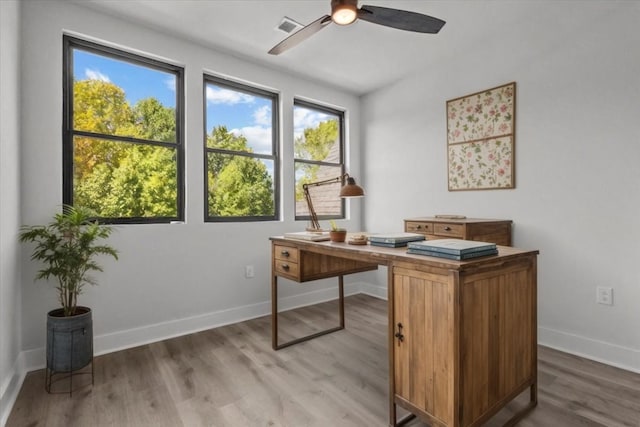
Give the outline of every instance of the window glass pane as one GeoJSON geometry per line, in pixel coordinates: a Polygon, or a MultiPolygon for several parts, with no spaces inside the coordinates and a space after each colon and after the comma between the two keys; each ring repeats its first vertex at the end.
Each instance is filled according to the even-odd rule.
{"type": "Polygon", "coordinates": [[[340,163],[341,160],[340,155],[340,116],[296,105],[294,108],[294,151],[296,159],[301,159],[335,163],[340,163]]]}
{"type": "Polygon", "coordinates": [[[176,142],[176,75],[146,67],[77,49],[73,49],[73,130],[92,132],[107,135],[114,135],[168,142],[176,142]]]}
{"type": "Polygon", "coordinates": [[[123,218],[138,217],[145,218],[177,216],[177,187],[176,148],[135,144],[76,136],[74,140],[74,172],[73,187],[75,204],[92,209],[101,218],[123,218]]]}
{"type": "Polygon", "coordinates": [[[230,88],[223,87],[209,82],[206,85],[206,100],[207,106],[206,111],[207,147],[238,151],[243,151],[260,154],[272,154],[274,150],[273,137],[272,99],[230,88]]]}
{"type": "Polygon", "coordinates": [[[63,156],[63,203],[90,208],[101,221],[120,223],[164,223],[184,219],[183,170],[183,103],[183,68],[156,60],[69,36],[63,36],[64,91],[63,106],[64,139],[63,156]]]}
{"type": "Polygon", "coordinates": [[[205,75],[204,77],[206,134],[205,141],[205,150],[207,161],[205,221],[243,221],[276,219],[278,214],[277,173],[277,133],[273,126],[277,112],[273,110],[277,104],[277,95],[263,90],[205,75]]]}
{"type": "Polygon", "coordinates": [[[274,217],[275,211],[274,160],[257,158],[243,155],[232,155],[215,152],[208,152],[207,156],[208,164],[207,176],[208,182],[208,212],[210,217],[274,217]]]}
{"type": "MultiPolygon", "coordinates": [[[[302,219],[309,218],[310,214],[302,186],[306,183],[316,183],[340,177],[345,172],[342,158],[343,146],[342,140],[344,112],[320,106],[316,106],[305,101],[294,100],[293,118],[294,122],[294,136],[295,202],[295,219],[302,219]]],[[[344,217],[344,204],[338,195],[342,184],[338,181],[334,183],[308,187],[316,215],[321,219],[340,218],[344,217]]]]}
{"type": "MultiPolygon", "coordinates": [[[[324,181],[342,176],[342,166],[326,166],[301,162],[295,162],[296,196],[296,216],[308,216],[309,212],[303,190],[303,184],[324,181]]],[[[342,200],[339,195],[343,183],[339,182],[318,186],[313,186],[309,187],[309,192],[311,196],[314,209],[319,217],[338,217],[342,215],[342,200]]]]}

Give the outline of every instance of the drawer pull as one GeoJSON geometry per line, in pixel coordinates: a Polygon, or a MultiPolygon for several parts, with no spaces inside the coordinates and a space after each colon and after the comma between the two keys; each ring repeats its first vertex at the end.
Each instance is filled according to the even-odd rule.
{"type": "Polygon", "coordinates": [[[287,264],[282,264],[282,269],[286,271],[288,271],[290,268],[291,267],[287,264]]]}
{"type": "Polygon", "coordinates": [[[417,225],[416,228],[418,230],[422,228],[421,225],[417,225]]]}
{"type": "Polygon", "coordinates": [[[281,253],[281,255],[285,257],[289,257],[290,255],[288,251],[286,250],[282,250],[281,253]]]}
{"type": "Polygon", "coordinates": [[[451,227],[447,226],[443,228],[445,229],[443,230],[447,231],[451,231],[451,227]]]}
{"type": "Polygon", "coordinates": [[[398,333],[397,331],[394,336],[400,341],[398,342],[403,342],[404,338],[404,334],[403,336],[402,331],[403,326],[402,323],[398,323],[397,325],[398,329],[398,333]]]}

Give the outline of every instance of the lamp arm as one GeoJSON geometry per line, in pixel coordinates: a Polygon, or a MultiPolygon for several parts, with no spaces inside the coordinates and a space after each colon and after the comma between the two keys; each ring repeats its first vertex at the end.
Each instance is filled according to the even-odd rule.
{"type": "Polygon", "coordinates": [[[345,183],[343,182],[350,177],[348,173],[345,173],[337,177],[321,181],[310,183],[303,184],[303,190],[306,201],[308,207],[310,218],[311,226],[309,230],[316,231],[321,231],[321,228],[318,219],[317,215],[313,206],[312,199],[309,191],[309,187],[321,186],[339,182],[345,183]]]}
{"type": "Polygon", "coordinates": [[[312,187],[325,185],[333,183],[342,182],[344,182],[344,180],[349,178],[349,174],[348,173],[344,173],[343,175],[333,178],[321,181],[310,183],[304,184],[303,187],[312,187]]]}
{"type": "Polygon", "coordinates": [[[319,231],[321,230],[317,216],[317,215],[313,206],[312,199],[308,189],[308,184],[304,184],[303,187],[304,193],[308,208],[310,217],[311,225],[311,229],[319,231]]]}

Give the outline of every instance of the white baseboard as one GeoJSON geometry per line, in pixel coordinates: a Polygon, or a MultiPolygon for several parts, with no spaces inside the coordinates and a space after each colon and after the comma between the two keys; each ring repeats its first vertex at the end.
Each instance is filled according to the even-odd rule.
{"type": "Polygon", "coordinates": [[[387,291],[387,286],[379,286],[368,283],[361,282],[359,285],[359,291],[364,294],[381,299],[387,300],[388,296],[387,291]]]}
{"type": "Polygon", "coordinates": [[[640,350],[636,350],[602,341],[595,340],[585,337],[542,327],[538,327],[538,344],[546,346],[561,351],[616,367],[633,372],[640,373],[640,350]]]}
{"type": "MultiPolygon", "coordinates": [[[[102,335],[94,336],[94,354],[97,356],[197,332],[264,316],[271,314],[271,301],[265,301],[259,303],[234,308],[160,323],[102,335]]],[[[329,288],[312,291],[292,296],[279,298],[279,311],[283,311],[336,299],[337,295],[337,286],[329,288]]],[[[45,348],[41,347],[36,349],[23,351],[24,358],[27,371],[45,368],[45,348]]],[[[356,283],[345,284],[345,296],[360,293],[361,283],[356,283]]]]}
{"type": "Polygon", "coordinates": [[[19,354],[16,360],[9,376],[0,387],[0,426],[5,426],[16,399],[24,381],[25,376],[28,371],[24,366],[24,358],[22,354],[19,354]]]}

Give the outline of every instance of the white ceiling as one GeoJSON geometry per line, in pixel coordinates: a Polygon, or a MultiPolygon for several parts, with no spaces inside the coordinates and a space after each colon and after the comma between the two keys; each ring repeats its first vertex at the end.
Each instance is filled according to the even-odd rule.
{"type": "Polygon", "coordinates": [[[440,33],[435,35],[408,32],[360,21],[346,27],[332,24],[294,48],[278,56],[269,55],[267,51],[288,35],[276,28],[284,16],[306,25],[330,12],[330,0],[68,0],[78,4],[184,38],[259,64],[296,73],[359,95],[368,93],[405,76],[427,69],[433,64],[501,34],[509,34],[509,30],[531,21],[532,14],[540,14],[552,3],[545,1],[488,0],[446,0],[442,1],[420,0],[365,0],[358,3],[408,10],[433,16],[447,21],[440,33]]]}

